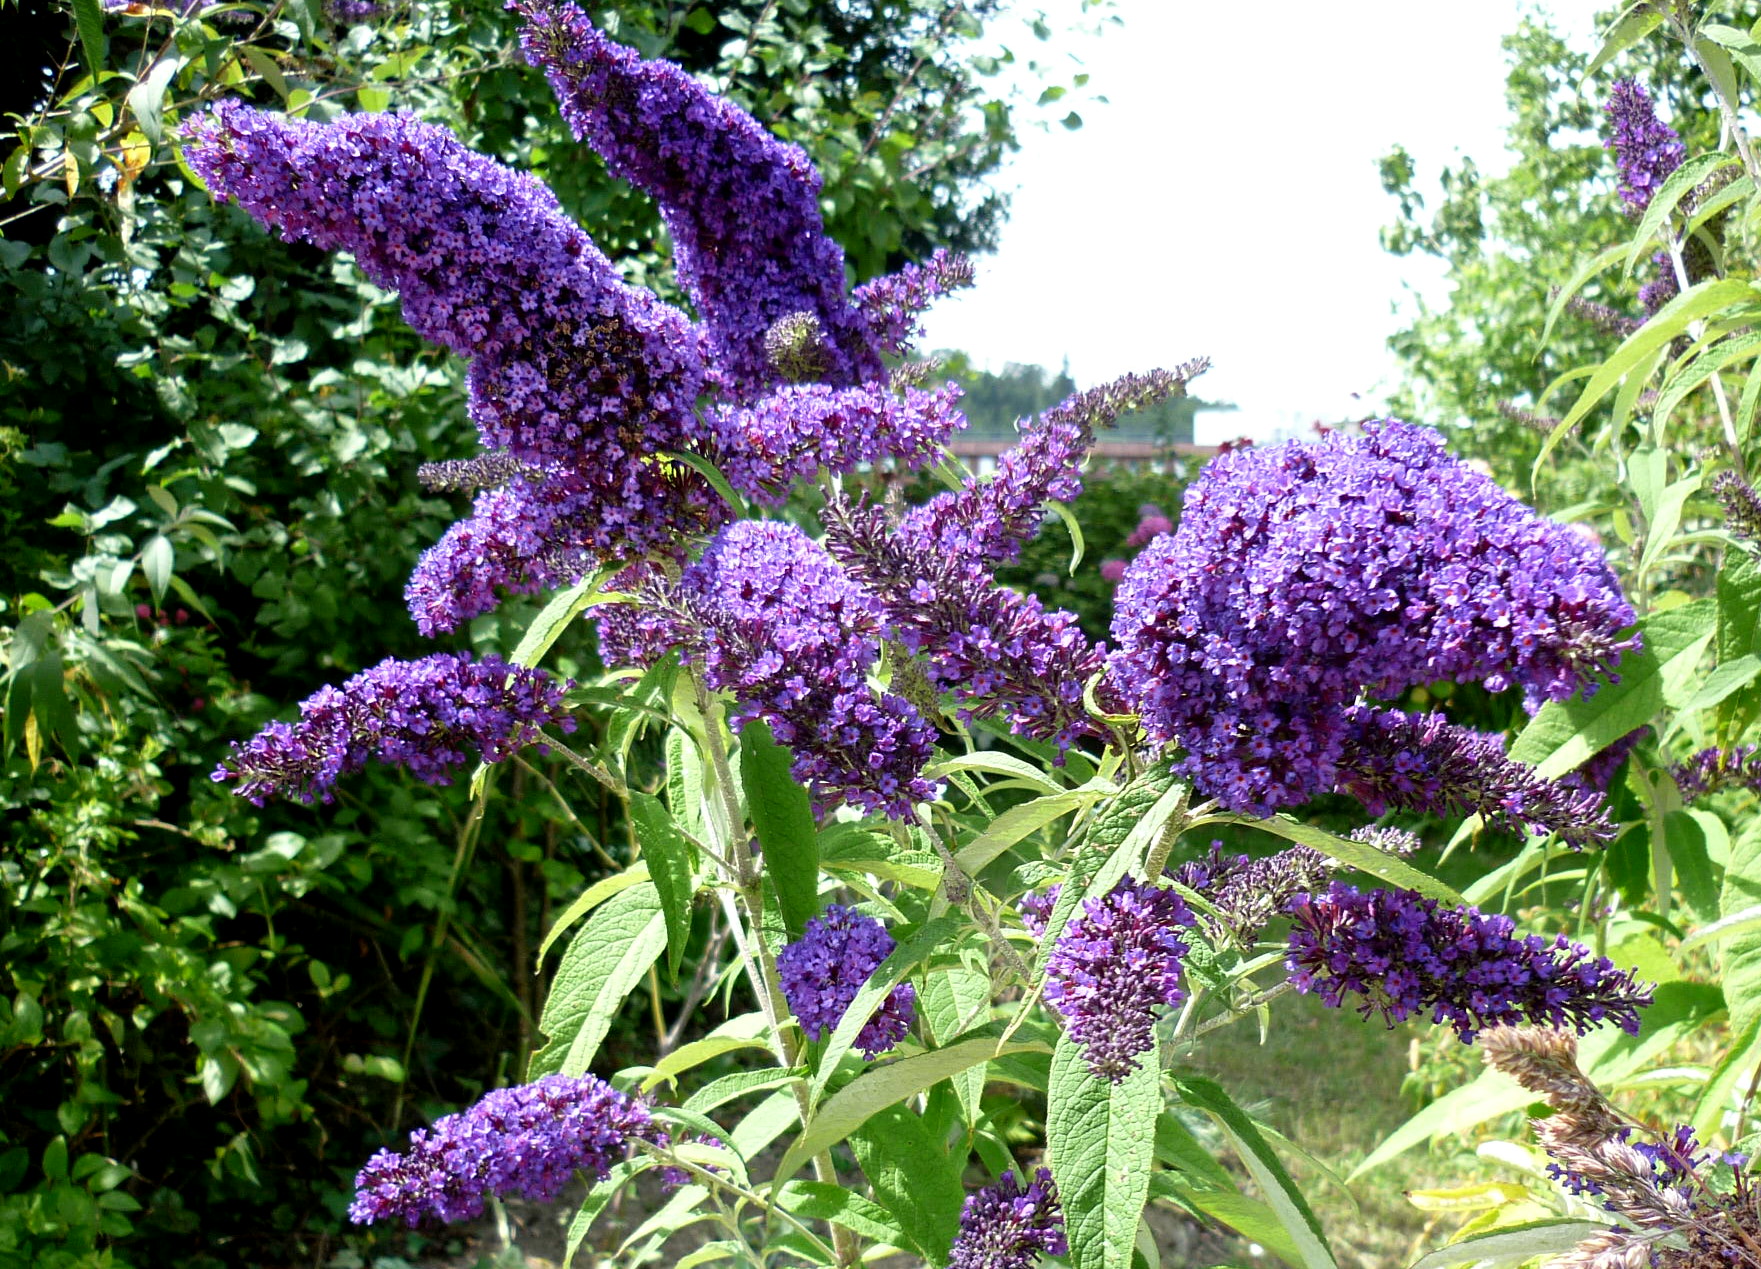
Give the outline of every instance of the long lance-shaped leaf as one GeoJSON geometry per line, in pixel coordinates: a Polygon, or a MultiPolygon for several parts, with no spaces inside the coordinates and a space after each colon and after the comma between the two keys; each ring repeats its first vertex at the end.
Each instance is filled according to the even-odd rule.
{"type": "Polygon", "coordinates": [[[1049,1159],[1064,1213],[1070,1263],[1076,1269],[1130,1269],[1138,1224],[1148,1193],[1157,1119],[1163,1107],[1158,1063],[1147,1059],[1117,1084],[1096,1077],[1089,1069],[1081,1048],[1066,1034],[1060,1037],[1052,1058],[1046,1128],[1049,1159]]]}
{"type": "Polygon", "coordinates": [[[638,985],[666,945],[665,919],[654,885],[645,883],[626,889],[605,903],[572,940],[557,971],[539,1024],[548,1041],[530,1060],[529,1078],[556,1073],[579,1077],[586,1072],[626,996],[638,985]]]}
{"type": "Polygon", "coordinates": [[[800,939],[807,920],[818,914],[819,861],[817,835],[808,794],[791,776],[792,757],[788,749],[775,743],[767,723],[754,719],[742,728],[740,743],[740,775],[752,821],[764,854],[767,875],[776,888],[784,922],[791,938],[800,939]]]}

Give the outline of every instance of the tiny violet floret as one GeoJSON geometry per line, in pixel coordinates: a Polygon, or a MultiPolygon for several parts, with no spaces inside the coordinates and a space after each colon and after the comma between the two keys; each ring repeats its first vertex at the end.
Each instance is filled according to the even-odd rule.
{"type": "Polygon", "coordinates": [[[598,1181],[639,1141],[667,1145],[669,1135],[655,1123],[643,1103],[590,1075],[574,1078],[553,1074],[530,1084],[494,1090],[472,1106],[411,1134],[408,1152],[378,1151],[360,1171],[349,1215],[357,1225],[400,1218],[413,1228],[426,1219],[449,1223],[480,1216],[488,1197],[516,1196],[538,1202],[552,1201],[578,1171],[598,1181]]]}
{"type": "Polygon", "coordinates": [[[426,784],[447,784],[454,770],[470,761],[498,762],[530,744],[542,744],[541,728],[549,724],[571,733],[576,725],[562,704],[566,687],[542,670],[513,666],[493,656],[474,661],[468,653],[438,653],[413,662],[389,659],[347,680],[340,688],[327,686],[302,703],[295,723],[273,722],[249,742],[237,743],[211,776],[216,782],[237,781],[236,793],[261,806],[273,794],[305,802],[330,801],[336,780],[375,761],[404,767],[426,784]]]}
{"type": "Polygon", "coordinates": [[[1032,1183],[1024,1187],[1012,1171],[1004,1171],[996,1184],[980,1189],[965,1200],[949,1260],[949,1269],[1030,1269],[1041,1255],[1062,1256],[1068,1249],[1059,1196],[1050,1170],[1041,1166],[1032,1183]]]}
{"type": "Polygon", "coordinates": [[[1449,1023],[1464,1042],[1471,1042],[1482,1027],[1526,1023],[1574,1028],[1581,1034],[1607,1020],[1636,1035],[1640,1008],[1651,1003],[1652,991],[1610,961],[1563,937],[1517,936],[1513,920],[1470,907],[1448,908],[1414,891],[1377,889],[1366,893],[1337,881],[1325,892],[1298,896],[1289,906],[1293,920],[1287,958],[1290,980],[1300,993],[1317,993],[1326,1005],[1340,1007],[1348,993],[1362,998],[1360,1014],[1380,1013],[1391,1025],[1429,1010],[1432,1023],[1449,1023]]]}
{"type": "Polygon", "coordinates": [[[1046,960],[1044,999],[1063,1016],[1068,1034],[1081,1046],[1090,1069],[1098,1077],[1118,1083],[1139,1066],[1140,1057],[1155,1048],[1154,1028],[1157,1006],[1176,1006],[1187,998],[1179,982],[1189,946],[1178,932],[1194,924],[1193,912],[1173,890],[1127,879],[1105,896],[1087,899],[1067,924],[1046,960]]]}
{"type": "MultiPolygon", "coordinates": [[[[778,973],[787,1003],[809,1039],[817,1041],[830,1036],[869,977],[894,949],[896,942],[879,919],[861,914],[853,907],[833,904],[822,915],[808,920],[801,938],[784,946],[777,956],[778,973]]],[[[872,1059],[894,1048],[906,1036],[915,1012],[915,988],[908,982],[896,985],[858,1034],[853,1047],[872,1059]]]]}

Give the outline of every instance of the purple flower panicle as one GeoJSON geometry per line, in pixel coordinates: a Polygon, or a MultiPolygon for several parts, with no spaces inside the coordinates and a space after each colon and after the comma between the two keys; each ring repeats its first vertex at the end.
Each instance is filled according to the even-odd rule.
{"type": "Polygon", "coordinates": [[[1604,145],[1614,151],[1620,177],[1620,195],[1631,214],[1642,215],[1668,176],[1684,161],[1687,152],[1676,131],[1657,119],[1652,98],[1635,80],[1617,80],[1604,107],[1611,131],[1604,145]]]}
{"type": "Polygon", "coordinates": [[[1224,856],[1220,842],[1213,843],[1208,857],[1183,863],[1171,871],[1174,880],[1204,895],[1216,910],[1216,917],[1206,914],[1198,920],[1216,938],[1227,938],[1251,944],[1270,921],[1282,914],[1293,896],[1314,890],[1331,876],[1337,866],[1332,859],[1311,847],[1297,846],[1266,857],[1255,858],[1245,855],[1224,856]]]}
{"type": "Polygon", "coordinates": [[[1195,924],[1192,912],[1173,890],[1127,879],[1107,895],[1086,900],[1069,922],[1045,961],[1045,998],[1064,1019],[1067,1032],[1083,1049],[1087,1063],[1094,1075],[1116,1083],[1138,1067],[1141,1055],[1154,1049],[1155,1008],[1177,1005],[1187,997],[1179,982],[1189,945],[1179,936],[1180,929],[1195,924]]]}
{"type": "Polygon", "coordinates": [[[1581,778],[1550,780],[1505,755],[1502,737],[1452,725],[1442,714],[1413,715],[1359,705],[1344,712],[1347,729],[1338,767],[1338,789],[1359,799],[1370,813],[1378,816],[1390,807],[1447,817],[1478,813],[1490,823],[1518,832],[1554,833],[1577,848],[1612,837],[1615,829],[1605,816],[1602,793],[1581,778]]]}
{"type": "Polygon", "coordinates": [[[1060,1202],[1051,1171],[1041,1166],[1031,1184],[1023,1187],[1012,1171],[1005,1171],[995,1185],[985,1187],[966,1198],[949,1258],[950,1269],[1030,1269],[1040,1255],[1062,1256],[1068,1249],[1060,1202]]]}
{"type": "Polygon", "coordinates": [[[1336,881],[1326,892],[1300,896],[1289,905],[1293,919],[1287,962],[1291,981],[1300,992],[1319,994],[1326,1005],[1339,1007],[1348,993],[1362,997],[1361,1014],[1380,1013],[1391,1025],[1429,1009],[1433,1023],[1449,1023],[1466,1043],[1483,1027],[1524,1023],[1575,1028],[1581,1035],[1605,1019],[1636,1035],[1640,1008],[1651,1003],[1651,989],[1566,937],[1516,936],[1513,920],[1470,907],[1446,908],[1414,891],[1358,889],[1336,881]]]}
{"type": "Polygon", "coordinates": [[[1049,926],[1051,916],[1062,890],[1062,883],[1056,883],[1044,890],[1024,894],[1017,901],[1017,911],[1024,927],[1035,939],[1043,938],[1049,926]]]}
{"type": "Polygon", "coordinates": [[[1438,679],[1482,682],[1493,691],[1520,684],[1532,705],[1590,690],[1639,639],[1623,633],[1635,619],[1599,549],[1567,526],[1547,522],[1446,452],[1437,433],[1393,420],[1367,425],[1363,437],[1248,448],[1215,458],[1187,491],[1179,530],[1153,540],[1130,566],[1116,594],[1110,679],[1158,745],[1183,747],[1181,771],[1232,810],[1264,815],[1334,789],[1352,722],[1347,710],[1365,693],[1386,696],[1438,679]]]}
{"type": "Polygon", "coordinates": [[[215,782],[237,781],[236,792],[260,806],[273,794],[304,801],[329,800],[336,781],[374,761],[403,766],[426,784],[448,784],[452,771],[470,761],[498,762],[528,744],[542,743],[541,727],[554,724],[567,733],[575,724],[563,707],[564,688],[542,670],[512,666],[492,656],[474,662],[468,654],[440,653],[412,662],[388,659],[335,687],[325,687],[302,703],[296,723],[273,722],[249,742],[233,745],[231,755],[212,772],[215,782]]]}
{"type": "Polygon", "coordinates": [[[777,381],[765,350],[765,334],[778,320],[803,311],[818,318],[829,357],[824,379],[839,386],[883,378],[882,366],[860,313],[846,295],[843,252],[825,232],[819,206],[821,179],[803,149],[780,141],[738,106],[713,94],[676,65],[648,60],[610,40],[569,0],[519,0],[513,5],[527,21],[521,40],[529,62],[545,70],[569,127],[604,158],[611,173],[654,197],[673,239],[677,278],[704,321],[711,363],[732,395],[750,399],[777,381]]]}
{"type": "MultiPolygon", "coordinates": [[[[897,945],[880,920],[860,914],[854,908],[833,904],[820,916],[808,920],[802,938],[786,945],[778,954],[777,967],[785,998],[808,1038],[816,1041],[830,1036],[864,984],[897,945]]],[[[915,988],[907,982],[896,986],[858,1034],[853,1046],[867,1057],[874,1058],[893,1048],[907,1035],[914,1014],[915,988]]]]}
{"type": "Polygon", "coordinates": [[[540,1203],[554,1199],[577,1171],[602,1180],[636,1140],[664,1144],[667,1138],[641,1102],[588,1075],[576,1079],[553,1074],[530,1084],[493,1091],[465,1111],[443,1117],[427,1129],[413,1132],[407,1153],[379,1150],[359,1173],[349,1215],[357,1225],[400,1217],[413,1227],[428,1217],[446,1223],[480,1216],[488,1197],[515,1195],[540,1203]]]}
{"type": "Polygon", "coordinates": [[[926,262],[908,264],[894,274],[877,277],[857,288],[853,296],[875,345],[884,353],[907,355],[921,330],[917,319],[937,298],[971,285],[976,277],[971,259],[938,247],[926,262]]]}
{"type": "Polygon", "coordinates": [[[1719,473],[1712,482],[1713,490],[1725,510],[1725,526],[1728,532],[1751,543],[1761,542],[1761,492],[1734,472],[1728,470],[1719,473]]]}
{"type": "MultiPolygon", "coordinates": [[[[794,527],[775,521],[740,521],[726,528],[683,574],[676,597],[681,610],[674,626],[688,658],[700,661],[709,687],[732,692],[739,702],[734,725],[763,716],[778,741],[794,750],[794,777],[812,790],[823,811],[845,800],[865,810],[908,819],[916,802],[933,798],[936,788],[920,774],[933,755],[934,731],[905,697],[871,688],[866,677],[879,656],[880,610],[825,551],[794,527]]],[[[652,648],[658,632],[650,630],[640,640],[652,648]]]]}
{"type": "Polygon", "coordinates": [[[1754,761],[1758,748],[1746,745],[1727,749],[1713,747],[1698,751],[1686,762],[1672,766],[1671,774],[1684,803],[1692,803],[1724,789],[1739,787],[1761,794],[1761,764],[1754,761]]]}

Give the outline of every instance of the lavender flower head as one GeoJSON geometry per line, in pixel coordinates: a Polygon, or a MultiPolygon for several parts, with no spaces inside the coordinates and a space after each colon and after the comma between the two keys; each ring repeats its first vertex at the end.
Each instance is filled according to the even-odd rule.
{"type": "Polygon", "coordinates": [[[1676,131],[1657,119],[1654,104],[1648,93],[1634,80],[1617,80],[1604,107],[1611,129],[1605,147],[1614,150],[1620,177],[1620,196],[1634,216],[1642,214],[1664,181],[1684,160],[1687,152],[1676,131]]]}
{"type": "Polygon", "coordinates": [[[1239,450],[1214,459],[1187,491],[1179,529],[1152,541],[1128,569],[1116,595],[1110,682],[1141,718],[1153,743],[1185,749],[1179,769],[1231,810],[1264,815],[1335,788],[1351,724],[1346,711],[1365,693],[1388,695],[1437,679],[1484,682],[1493,691],[1521,684],[1531,705],[1590,690],[1639,639],[1622,633],[1635,619],[1600,551],[1568,527],[1541,519],[1486,478],[1449,456],[1436,432],[1392,420],[1366,425],[1365,436],[1239,450]]]}
{"type": "Polygon", "coordinates": [[[777,381],[765,349],[765,334],[775,322],[794,313],[809,312],[819,320],[828,354],[825,381],[842,386],[883,378],[883,368],[861,315],[845,293],[843,250],[825,233],[819,207],[820,176],[802,149],[777,140],[739,106],[714,95],[672,63],[647,60],[610,40],[569,0],[519,0],[513,5],[528,23],[521,39],[529,62],[545,71],[571,130],[603,156],[611,173],[654,197],[673,239],[677,279],[703,319],[711,363],[727,391],[748,400],[777,381]]]}
{"type": "MultiPolygon", "coordinates": [[[[808,920],[802,938],[786,945],[778,954],[777,967],[785,998],[809,1039],[816,1041],[830,1036],[868,978],[896,947],[895,941],[880,920],[858,913],[854,908],[833,904],[820,916],[808,920]]],[[[853,1047],[871,1059],[895,1047],[907,1034],[914,1014],[915,988],[907,982],[896,986],[858,1034],[853,1047]]]]}
{"type": "Polygon", "coordinates": [[[1040,1167],[1033,1182],[1024,1188],[1011,1170],[1003,1172],[997,1184],[980,1189],[965,1200],[949,1260],[950,1269],[1030,1269],[1040,1255],[1063,1256],[1068,1250],[1059,1196],[1050,1170],[1040,1167]]]}
{"type": "Polygon", "coordinates": [[[428,1217],[447,1223],[480,1216],[488,1196],[516,1195],[539,1203],[554,1199],[577,1171],[602,1180],[636,1140],[665,1144],[668,1135],[652,1122],[646,1106],[591,1075],[578,1078],[551,1075],[531,1084],[493,1091],[465,1111],[441,1118],[429,1128],[412,1133],[407,1153],[379,1150],[359,1173],[349,1215],[357,1225],[400,1217],[413,1227],[428,1217]]]}
{"type": "Polygon", "coordinates": [[[1045,961],[1045,998],[1064,1018],[1067,1032],[1082,1048],[1092,1073],[1117,1084],[1139,1065],[1140,1055],[1153,1050],[1156,1006],[1175,1006],[1187,997],[1179,982],[1189,945],[1180,938],[1178,929],[1195,924],[1192,912],[1173,890],[1127,879],[1105,896],[1086,900],[1069,922],[1045,961]]]}
{"type": "Polygon", "coordinates": [[[766,718],[777,741],[795,751],[794,778],[811,788],[823,810],[844,799],[868,811],[909,818],[915,803],[932,798],[936,789],[920,775],[933,754],[934,730],[904,697],[871,689],[866,676],[878,657],[881,619],[878,607],[823,550],[793,526],[767,521],[742,521],[728,527],[711,542],[701,559],[685,569],[678,591],[684,607],[679,623],[686,657],[701,661],[708,686],[732,692],[740,703],[733,720],[737,727],[756,717],[766,718]]]}
{"type": "Polygon", "coordinates": [[[569,733],[575,721],[563,708],[564,687],[541,670],[512,666],[492,656],[474,662],[468,654],[440,653],[412,662],[389,659],[347,680],[340,688],[325,687],[302,703],[297,723],[273,722],[249,742],[233,745],[231,754],[211,775],[216,782],[238,781],[237,793],[260,805],[275,794],[304,801],[329,800],[335,781],[376,761],[403,766],[426,784],[447,784],[454,769],[470,761],[498,762],[526,745],[542,742],[541,727],[552,724],[569,733]]]}
{"type": "Polygon", "coordinates": [[[1021,896],[1017,901],[1016,907],[1024,928],[1037,940],[1043,938],[1049,925],[1051,916],[1062,890],[1062,883],[1056,883],[1042,891],[1030,892],[1021,896]]]}
{"type": "Polygon", "coordinates": [[[853,297],[869,330],[870,339],[884,352],[902,356],[909,352],[921,328],[917,318],[939,297],[971,285],[976,273],[969,258],[938,248],[926,262],[909,264],[896,273],[876,278],[858,287],[853,297]]]}
{"type": "Polygon", "coordinates": [[[1366,893],[1337,881],[1326,892],[1300,896],[1289,905],[1293,920],[1287,959],[1291,982],[1302,993],[1318,993],[1326,1005],[1339,1008],[1347,994],[1361,996],[1361,1014],[1380,1013],[1391,1025],[1429,1009],[1433,1023],[1449,1022],[1466,1043],[1483,1027],[1524,1023],[1575,1028],[1580,1035],[1606,1019],[1636,1035],[1640,1008],[1651,1003],[1651,990],[1636,983],[1633,976],[1564,937],[1516,936],[1509,916],[1485,914],[1472,907],[1449,909],[1411,890],[1376,890],[1366,893]]]}
{"type": "Polygon", "coordinates": [[[1713,747],[1698,751],[1686,762],[1672,766],[1670,772],[1684,803],[1692,803],[1724,789],[1736,787],[1745,788],[1752,792],[1761,792],[1761,764],[1754,761],[1757,750],[1755,746],[1746,745],[1725,749],[1713,747]]]}

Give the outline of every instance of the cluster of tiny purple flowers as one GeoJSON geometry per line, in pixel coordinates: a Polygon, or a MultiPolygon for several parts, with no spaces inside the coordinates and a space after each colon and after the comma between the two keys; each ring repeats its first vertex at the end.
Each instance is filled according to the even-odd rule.
{"type": "Polygon", "coordinates": [[[487,1198],[514,1195],[540,1203],[554,1199],[577,1171],[602,1180],[637,1140],[665,1146],[669,1139],[641,1102],[591,1075],[575,1078],[552,1075],[530,1084],[492,1091],[465,1111],[438,1119],[430,1128],[413,1132],[407,1152],[378,1151],[359,1172],[349,1217],[360,1225],[399,1217],[412,1227],[429,1218],[448,1223],[480,1216],[487,1198]]]}
{"type": "MultiPolygon", "coordinates": [[[[896,943],[881,921],[843,905],[830,905],[822,915],[808,920],[801,938],[784,946],[777,956],[778,974],[787,1003],[809,1039],[816,1041],[830,1036],[871,974],[893,951],[896,943]]],[[[859,1032],[853,1047],[871,1059],[896,1047],[907,1035],[915,1010],[915,988],[909,983],[897,984],[859,1032]]]]}
{"type": "Polygon", "coordinates": [[[1040,1167],[1031,1183],[1024,1187],[1012,1171],[1005,1171],[996,1184],[980,1189],[965,1200],[949,1259],[949,1269],[1030,1269],[1040,1255],[1062,1256],[1069,1250],[1056,1186],[1050,1170],[1040,1167]]]}
{"type": "Polygon", "coordinates": [[[1265,815],[1336,788],[1354,723],[1349,711],[1364,692],[1386,695],[1438,679],[1482,682],[1493,691],[1520,684],[1530,705],[1590,690],[1639,639],[1623,633],[1636,619],[1599,550],[1576,532],[1536,516],[1488,479],[1449,456],[1434,431],[1391,420],[1366,425],[1363,437],[1245,449],[1214,459],[1187,491],[1179,531],[1152,541],[1127,571],[1117,593],[1110,677],[1121,697],[1140,714],[1152,742],[1185,750],[1178,768],[1229,809],[1265,815]]]}
{"type": "Polygon", "coordinates": [[[1581,1034],[1606,1019],[1635,1034],[1639,1027],[1638,1009],[1651,1003],[1651,990],[1636,983],[1632,974],[1564,937],[1516,936],[1511,918],[1470,908],[1443,908],[1437,901],[1404,889],[1363,892],[1337,881],[1325,892],[1299,896],[1289,905],[1293,920],[1287,960],[1291,983],[1301,992],[1318,994],[1326,1005],[1340,1007],[1349,993],[1362,998],[1361,1014],[1380,1013],[1391,1025],[1429,1010],[1432,1023],[1449,1022],[1466,1043],[1483,1027],[1524,1023],[1574,1028],[1581,1034]]]}
{"type": "Polygon", "coordinates": [[[1299,846],[1259,859],[1244,854],[1224,855],[1221,842],[1213,842],[1208,857],[1182,863],[1171,872],[1174,880],[1205,897],[1215,911],[1199,917],[1199,924],[1216,940],[1228,938],[1241,943],[1252,943],[1268,923],[1284,913],[1292,897],[1316,889],[1332,875],[1336,866],[1329,857],[1309,847],[1299,846]]]}
{"type": "Polygon", "coordinates": [[[246,743],[237,743],[211,776],[217,782],[236,781],[238,794],[261,806],[272,794],[305,801],[330,800],[335,782],[374,761],[403,766],[425,783],[446,784],[455,769],[471,761],[496,762],[531,744],[543,742],[541,728],[551,724],[568,733],[576,724],[563,708],[564,687],[541,670],[512,666],[492,656],[475,661],[467,654],[440,653],[412,662],[388,659],[334,687],[325,687],[302,703],[296,723],[274,722],[246,743]]]}
{"type": "Polygon", "coordinates": [[[1761,764],[1754,761],[1758,748],[1746,745],[1727,749],[1713,747],[1700,750],[1685,762],[1671,767],[1670,772],[1684,803],[1694,802],[1724,789],[1743,788],[1761,794],[1761,764]]]}
{"type": "MultiPolygon", "coordinates": [[[[1616,81],[1603,108],[1611,131],[1604,145],[1614,151],[1619,178],[1619,193],[1630,217],[1641,217],[1665,181],[1684,161],[1687,150],[1675,131],[1656,117],[1654,104],[1649,94],[1635,81],[1616,81]]],[[[1640,288],[1639,299],[1647,314],[1654,314],[1680,291],[1674,263],[1668,251],[1660,250],[1653,254],[1654,276],[1640,288]]]]}
{"type": "Polygon", "coordinates": [[[1045,999],[1065,1020],[1067,1034],[1082,1048],[1087,1065],[1096,1076],[1117,1083],[1138,1067],[1142,1055],[1155,1047],[1154,1030],[1158,1006],[1176,1006],[1187,998],[1180,981],[1189,947],[1178,931],[1195,923],[1193,913],[1174,890],[1127,879],[1105,896],[1087,899],[1067,924],[1045,961],[1045,999]]]}

